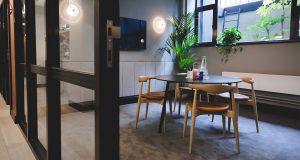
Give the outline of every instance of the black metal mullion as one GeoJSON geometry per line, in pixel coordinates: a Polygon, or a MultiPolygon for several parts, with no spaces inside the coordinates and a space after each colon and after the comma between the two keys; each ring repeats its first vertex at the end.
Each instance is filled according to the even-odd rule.
{"type": "MultiPolygon", "coordinates": [[[[195,18],[195,32],[199,37],[199,31],[198,33],[199,25],[199,21],[203,19],[200,16],[199,18],[199,13],[202,12],[210,10],[213,10],[213,15],[212,36],[212,42],[204,42],[207,46],[207,44],[211,45],[215,45],[216,43],[217,33],[217,29],[218,23],[217,25],[218,17],[218,0],[215,0],[215,4],[212,4],[204,6],[197,7],[197,0],[195,0],[195,18]]],[[[200,2],[204,3],[201,1],[200,1],[200,2]]],[[[201,30],[200,33],[201,35],[201,30]]],[[[198,43],[201,44],[203,43],[198,43]]],[[[200,23],[202,23],[201,21],[200,23]]]]}
{"type": "Polygon", "coordinates": [[[297,0],[294,0],[292,1],[291,14],[290,31],[290,40],[296,40],[300,39],[299,34],[299,22],[300,18],[299,20],[300,12],[300,6],[297,6],[297,0]]]}
{"type": "Polygon", "coordinates": [[[213,24],[212,28],[213,28],[212,38],[212,42],[213,44],[217,44],[217,39],[216,41],[217,37],[217,33],[218,21],[218,0],[215,0],[215,3],[213,9],[213,24]]]}
{"type": "Polygon", "coordinates": [[[37,83],[36,75],[31,73],[30,68],[31,64],[35,64],[36,62],[36,43],[35,22],[35,0],[25,0],[26,12],[26,62],[26,67],[27,91],[27,105],[28,107],[27,112],[28,119],[27,126],[28,130],[27,137],[29,140],[33,139],[37,139],[37,100],[36,81],[37,83]]]}
{"type": "Polygon", "coordinates": [[[95,0],[95,22],[94,26],[95,32],[95,75],[96,79],[95,98],[96,105],[95,108],[95,148],[96,160],[119,160],[119,103],[118,105],[119,93],[119,40],[113,40],[113,59],[112,67],[108,67],[107,56],[107,20],[112,20],[115,26],[119,26],[119,0],[109,0],[111,1],[103,0],[95,0]]]}
{"type": "Polygon", "coordinates": [[[48,143],[47,152],[47,160],[61,160],[61,124],[60,95],[60,80],[54,79],[51,73],[51,68],[56,67],[60,67],[60,57],[59,34],[59,0],[46,0],[46,59],[46,69],[47,73],[46,80],[47,90],[46,88],[47,98],[47,145],[48,143]]]}
{"type": "Polygon", "coordinates": [[[18,0],[14,0],[14,6],[15,26],[15,54],[16,52],[15,57],[16,77],[16,96],[17,94],[16,114],[15,121],[17,122],[21,122],[19,121],[25,122],[24,103],[24,73],[22,69],[22,66],[18,64],[25,62],[24,61],[24,51],[23,34],[20,33],[23,33],[22,20],[22,1],[18,0]]]}

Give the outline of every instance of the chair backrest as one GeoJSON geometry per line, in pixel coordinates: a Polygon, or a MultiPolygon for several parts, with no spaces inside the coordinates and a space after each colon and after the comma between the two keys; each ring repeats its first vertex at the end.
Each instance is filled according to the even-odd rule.
{"type": "Polygon", "coordinates": [[[254,79],[251,77],[243,77],[241,78],[242,82],[244,82],[249,84],[253,84],[254,83],[254,79]]]}
{"type": "Polygon", "coordinates": [[[235,87],[231,86],[220,85],[216,85],[200,84],[190,84],[189,86],[190,88],[198,90],[212,94],[217,94],[231,91],[235,89],[235,87]]]}
{"type": "Polygon", "coordinates": [[[139,76],[138,80],[139,78],[140,88],[139,95],[142,95],[143,93],[143,84],[144,82],[148,82],[147,93],[150,93],[151,81],[152,79],[156,79],[155,78],[154,76],[139,76]]]}
{"type": "MultiPolygon", "coordinates": [[[[255,100],[256,102],[256,97],[254,87],[254,82],[255,82],[253,78],[251,77],[243,77],[241,78],[242,82],[252,85],[251,86],[251,99],[255,100]]],[[[236,91],[238,94],[238,84],[236,84],[236,91]]]]}

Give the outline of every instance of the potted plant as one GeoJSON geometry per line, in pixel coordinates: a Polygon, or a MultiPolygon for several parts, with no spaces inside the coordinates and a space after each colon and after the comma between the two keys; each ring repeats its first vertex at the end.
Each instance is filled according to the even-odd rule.
{"type": "Polygon", "coordinates": [[[186,72],[187,69],[193,64],[194,60],[194,55],[189,52],[190,48],[197,43],[198,39],[194,31],[193,19],[194,15],[193,13],[188,13],[182,15],[177,18],[178,17],[170,17],[167,19],[172,25],[174,30],[173,31],[170,35],[168,39],[166,45],[168,46],[164,49],[170,54],[174,53],[176,57],[175,60],[177,64],[177,68],[179,72],[186,72]]]}
{"type": "Polygon", "coordinates": [[[229,58],[231,54],[235,54],[239,51],[240,52],[242,52],[242,47],[238,46],[237,43],[242,37],[242,35],[240,31],[238,29],[234,28],[229,28],[231,29],[228,29],[223,32],[221,37],[217,38],[217,44],[218,42],[217,49],[218,53],[222,55],[222,59],[221,59],[224,63],[228,62],[229,58]]]}

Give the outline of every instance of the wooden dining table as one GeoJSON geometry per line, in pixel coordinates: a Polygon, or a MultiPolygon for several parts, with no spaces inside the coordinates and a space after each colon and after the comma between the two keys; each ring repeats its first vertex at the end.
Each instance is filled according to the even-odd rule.
{"type": "MultiPolygon", "coordinates": [[[[155,79],[161,81],[165,81],[166,83],[165,93],[164,98],[164,103],[162,109],[159,126],[159,128],[158,132],[161,133],[163,133],[162,132],[164,117],[166,110],[166,105],[167,99],[170,93],[169,90],[170,83],[192,84],[218,84],[223,85],[221,84],[226,84],[231,86],[233,84],[240,83],[242,80],[239,78],[231,77],[216,75],[209,75],[209,77],[208,79],[200,80],[198,79],[194,80],[186,78],[186,75],[159,75],[161,76],[156,76],[155,79]]],[[[236,103],[234,101],[234,97],[230,96],[231,107],[236,110],[237,109],[232,107],[236,107],[236,105],[232,103],[236,103]]],[[[235,112],[234,119],[235,117],[237,121],[238,116],[237,112],[235,112]]],[[[236,128],[235,132],[238,132],[237,126],[234,128],[236,128]]],[[[232,95],[234,94],[229,94],[232,95]]]]}

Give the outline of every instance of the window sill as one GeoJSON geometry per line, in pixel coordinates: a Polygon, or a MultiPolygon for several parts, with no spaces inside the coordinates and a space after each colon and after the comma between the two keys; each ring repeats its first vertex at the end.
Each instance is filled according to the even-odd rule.
{"type": "MultiPolygon", "coordinates": [[[[240,42],[236,44],[238,45],[254,45],[267,44],[271,44],[286,43],[299,43],[300,41],[300,39],[296,39],[298,40],[280,40],[264,41],[248,42],[240,42]]],[[[207,47],[216,46],[214,43],[210,42],[208,43],[199,43],[192,47],[192,48],[203,47],[207,47]]],[[[217,44],[217,47],[218,46],[222,46],[218,44],[217,44]]]]}

